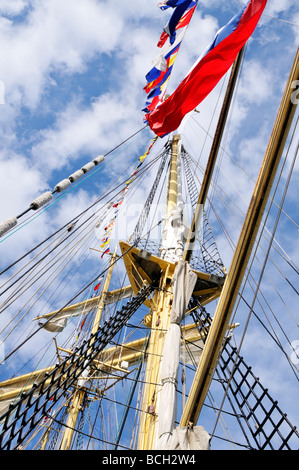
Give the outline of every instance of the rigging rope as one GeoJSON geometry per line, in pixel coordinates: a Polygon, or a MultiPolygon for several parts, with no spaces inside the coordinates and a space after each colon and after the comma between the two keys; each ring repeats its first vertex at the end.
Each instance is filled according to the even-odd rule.
{"type": "MultiPolygon", "coordinates": [[[[107,268],[101,271],[100,276],[98,273],[96,277],[84,287],[70,300],[63,306],[60,310],[53,314],[53,316],[48,319],[43,325],[38,328],[23,341],[12,351],[4,358],[4,363],[7,360],[15,353],[28,341],[33,337],[51,321],[65,308],[70,304],[89,287],[95,283],[99,277],[100,277],[105,274],[106,270],[107,272],[109,268],[108,266],[107,268]]],[[[116,259],[112,264],[112,265],[118,262],[128,251],[132,249],[132,247],[130,247],[130,248],[116,259]]]]}
{"type": "MultiPolygon", "coordinates": [[[[246,177],[254,183],[255,183],[254,179],[253,178],[246,170],[246,169],[241,166],[237,159],[236,159],[221,145],[220,147],[224,154],[226,154],[229,158],[242,172],[246,177]]],[[[205,132],[206,136],[208,135],[211,139],[213,138],[211,134],[206,129],[192,116],[193,121],[205,132]]],[[[291,218],[289,214],[287,214],[282,208],[282,212],[298,229],[299,225],[291,218]]],[[[194,163],[196,168],[199,167],[199,168],[203,173],[203,169],[199,166],[199,161],[194,163]]],[[[217,184],[213,179],[213,184],[215,189],[217,185],[217,184]]],[[[278,205],[274,200],[273,203],[274,204],[278,207],[278,205]]],[[[220,188],[220,186],[217,187],[224,192],[223,188],[220,188]]],[[[298,124],[299,123],[296,123],[296,128],[298,124]]],[[[211,201],[211,196],[210,199],[211,201]]]]}
{"type": "MultiPolygon", "coordinates": [[[[72,219],[62,227],[37,245],[13,263],[3,270],[0,274],[1,275],[31,254],[51,238],[64,229],[67,228],[68,232],[75,232],[82,226],[88,222],[93,218],[98,216],[98,214],[94,213],[79,226],[76,225],[79,219],[90,210],[109,196],[111,196],[106,204],[112,203],[116,196],[121,193],[121,188],[118,193],[114,193],[112,197],[111,194],[116,191],[120,188],[125,184],[125,180],[124,180],[112,189],[110,191],[106,192],[82,212],[72,219]]],[[[139,179],[160,157],[159,154],[153,161],[146,164],[143,169],[138,176],[139,179]]],[[[67,238],[71,237],[74,234],[70,233],[67,238]]]]}
{"type": "MultiPolygon", "coordinates": [[[[95,278],[94,276],[91,282],[90,282],[84,287],[62,307],[55,313],[42,325],[32,333],[16,347],[4,358],[4,363],[15,353],[28,341],[34,337],[41,329],[51,321],[64,309],[73,302],[80,295],[84,292],[100,278],[98,277],[102,277],[109,268],[109,266],[99,272],[95,278]]],[[[123,254],[119,255],[117,259],[113,262],[111,266],[112,266],[122,259],[124,255],[128,253],[134,246],[134,244],[126,250],[123,254]]],[[[158,225],[163,221],[161,220],[155,225],[158,225]]],[[[145,233],[145,238],[147,235],[145,233]]]]}
{"type": "MultiPolygon", "coordinates": [[[[22,284],[21,288],[16,291],[13,295],[14,295],[14,300],[12,296],[10,296],[2,306],[3,308],[6,304],[6,308],[14,302],[20,295],[28,289],[29,281],[29,279],[25,285],[23,277],[27,274],[28,274],[30,270],[28,270],[24,273],[6,289],[2,292],[2,294],[8,290],[11,287],[18,281],[22,280],[22,284]]],[[[64,238],[61,242],[56,244],[52,250],[45,255],[42,259],[37,261],[34,266],[31,267],[31,271],[32,270],[40,264],[42,260],[43,260],[52,253],[56,249],[60,246],[61,243],[66,242],[70,236],[74,236],[76,231],[77,233],[81,227],[88,221],[90,220],[90,218],[86,220],[79,226],[77,224],[75,229],[74,227],[72,233],[69,234],[67,238],[64,238]]],[[[148,164],[145,165],[144,170],[142,170],[138,176],[138,178],[142,177],[143,173],[145,175],[148,170],[160,157],[161,156],[157,156],[153,161],[148,164]]],[[[43,273],[40,268],[39,270],[34,276],[36,279],[37,277],[41,278],[41,275],[45,274],[50,269],[54,266],[53,262],[52,265],[45,272],[45,268],[43,268],[43,273]]],[[[68,251],[64,253],[64,259],[67,259],[68,255],[70,254],[72,250],[76,249],[76,247],[71,248],[73,247],[69,244],[68,251]]],[[[10,321],[6,324],[5,328],[7,328],[13,321],[21,311],[21,310],[18,311],[10,321]]],[[[14,331],[14,329],[18,325],[14,324],[12,329],[9,334],[14,331]]],[[[63,251],[63,247],[58,254],[57,253],[56,257],[60,255],[63,251]]],[[[54,273],[52,273],[48,279],[52,276],[52,278],[53,278],[54,273]]],[[[28,309],[23,316],[24,317],[25,316],[29,309],[28,309]]],[[[58,271],[58,274],[54,277],[57,278],[59,274],[59,272],[58,271]]],[[[56,262],[56,264],[59,262],[59,258],[56,262]]],[[[38,287],[37,292],[39,291],[40,287],[38,287]]],[[[30,285],[34,285],[32,281],[30,285]]],[[[91,285],[91,283],[89,283],[87,287],[91,285]]],[[[34,303],[36,303],[38,299],[36,299],[34,303]]],[[[62,261],[60,261],[60,264],[62,264],[62,261]]],[[[51,284],[52,283],[54,279],[53,279],[52,279],[51,284]]],[[[39,294],[40,298],[42,294],[39,294]]],[[[44,248],[43,252],[46,249],[44,248]]],[[[33,295],[30,297],[33,298],[33,295]]],[[[46,281],[44,281],[45,285],[46,281]]],[[[30,308],[32,308],[33,304],[30,308]]],[[[18,323],[21,321],[20,319],[18,323]]],[[[85,213],[86,211],[82,212],[85,213]]],[[[23,259],[24,257],[20,258],[23,259]]],[[[62,270],[61,268],[60,273],[62,270]]],[[[6,283],[2,284],[5,285],[6,283]]],[[[54,293],[57,293],[57,289],[56,292],[54,293]]],[[[79,220],[78,217],[77,220],[79,220]]],[[[29,336],[32,337],[32,335],[29,336]]],[[[78,234],[77,237],[79,236],[78,234]]]]}
{"type": "MultiPolygon", "coordinates": [[[[228,391],[231,391],[243,417],[259,449],[264,449],[269,448],[273,450],[276,443],[276,439],[280,439],[279,450],[286,449],[291,450],[289,443],[290,439],[294,436],[299,437],[296,427],[291,424],[286,415],[280,409],[277,402],[272,399],[267,389],[264,388],[260,381],[252,372],[252,368],[248,366],[240,355],[240,349],[231,346],[228,338],[225,339],[217,368],[217,373],[225,392],[223,398],[211,436],[213,439],[217,424],[220,418],[224,404],[225,397],[229,397],[228,391]],[[252,429],[250,422],[252,419],[259,424],[259,429],[252,429]],[[290,432],[281,433],[281,429],[286,426],[290,432]],[[261,434],[263,438],[263,442],[258,441],[261,434]],[[244,409],[248,407],[247,415],[244,409]],[[265,430],[262,429],[265,423],[265,430]]],[[[199,333],[203,332],[202,338],[205,343],[211,318],[197,300],[193,298],[189,306],[190,310],[194,305],[198,305],[200,312],[193,310],[191,314],[198,329],[199,333]]],[[[244,435],[248,443],[246,433],[244,435]]],[[[235,412],[235,417],[239,417],[235,412]]]]}
{"type": "MultiPolygon", "coordinates": [[[[18,225],[18,219],[19,219],[33,209],[35,211],[47,205],[46,209],[39,213],[39,215],[58,201],[62,197],[63,197],[73,189],[70,189],[64,194],[55,200],[53,203],[49,204],[52,199],[54,194],[64,192],[71,184],[76,182],[87,173],[92,170],[98,165],[104,161],[105,157],[120,147],[148,127],[147,125],[140,129],[104,155],[99,156],[93,159],[93,161],[88,163],[75,172],[66,179],[57,184],[52,191],[48,191],[43,194],[34,200],[27,209],[16,217],[11,217],[0,224],[0,237],[11,231],[15,227],[18,225]]],[[[101,166],[85,178],[84,181],[99,171],[103,167],[101,166]]],[[[21,228],[20,228],[11,233],[1,240],[0,243],[7,239],[12,233],[14,233],[21,228]]],[[[31,221],[37,217],[36,216],[29,220],[31,221]]],[[[76,186],[81,183],[77,183],[76,186]]]]}
{"type": "MultiPolygon", "coordinates": [[[[264,274],[267,262],[269,258],[269,254],[271,249],[281,212],[279,211],[274,225],[273,232],[270,242],[268,246],[264,260],[254,294],[254,297],[251,304],[251,309],[248,316],[245,329],[243,334],[243,338],[253,309],[261,283],[262,278],[264,274]]],[[[261,240],[266,222],[269,216],[272,205],[272,202],[277,191],[280,182],[282,177],[283,170],[286,164],[287,156],[284,160],[276,186],[274,190],[273,195],[270,202],[259,237],[256,244],[255,252],[252,258],[251,264],[248,268],[247,273],[241,294],[244,290],[247,280],[252,268],[254,259],[256,256],[257,250],[260,245],[261,240]]],[[[287,181],[282,198],[281,206],[282,206],[286,196],[290,180],[299,148],[299,142],[297,148],[295,152],[293,161],[289,171],[289,173],[287,181]]],[[[288,155],[295,133],[296,125],[293,134],[290,141],[289,146],[287,153],[288,155]]],[[[241,347],[243,340],[242,340],[240,346],[241,347]]],[[[299,120],[299,116],[297,122],[297,124],[299,120]]]]}
{"type": "MultiPolygon", "coordinates": [[[[238,350],[236,348],[236,358],[234,359],[233,368],[228,383],[225,394],[223,398],[222,405],[223,406],[226,394],[231,382],[232,376],[235,370],[236,364],[240,357],[240,352],[248,326],[254,306],[260,287],[261,282],[265,269],[274,237],[281,211],[278,213],[273,231],[272,242],[270,242],[264,261],[259,278],[256,289],[254,293],[254,297],[250,307],[242,337],[239,345],[238,350]]],[[[242,291],[240,293],[240,298],[242,298],[242,293],[244,289],[252,268],[254,258],[256,257],[256,252],[261,240],[261,239],[265,225],[265,222],[264,222],[259,238],[257,242],[254,256],[252,258],[251,264],[247,271],[246,279],[243,285],[242,291]]],[[[293,169],[295,160],[297,155],[299,144],[295,153],[295,157],[291,166],[286,187],[283,194],[281,206],[282,206],[286,195],[288,186],[293,169]]],[[[286,162],[286,158],[285,158],[276,186],[272,200],[273,201],[276,192],[282,176],[282,172],[286,162]]],[[[265,217],[265,221],[268,218],[272,204],[271,201],[268,210],[265,217]]],[[[214,433],[219,418],[219,414],[214,429],[214,433]]],[[[290,142],[289,149],[290,149],[291,144],[290,142]]],[[[240,301],[239,299],[238,305],[240,301]]],[[[236,311],[238,307],[237,305],[236,311]]]]}
{"type": "Polygon", "coordinates": [[[148,296],[154,289],[153,285],[140,290],[139,294],[126,304],[113,318],[109,323],[105,322],[101,328],[79,347],[64,361],[56,366],[39,384],[34,384],[31,390],[23,394],[20,399],[10,406],[9,410],[1,416],[3,423],[2,430],[0,434],[0,448],[4,450],[18,447],[32,431],[40,420],[49,412],[49,408],[59,401],[67,389],[75,383],[82,374],[92,363],[98,355],[123,326],[126,322],[142,304],[148,296]],[[16,429],[16,424],[19,420],[22,425],[16,429]],[[52,399],[51,405],[49,406],[49,399],[52,399]],[[27,413],[30,409],[32,413],[27,413]]]}
{"type": "MultiPolygon", "coordinates": [[[[31,268],[24,273],[7,288],[1,293],[1,295],[4,293],[20,280],[27,274],[37,266],[48,256],[64,242],[72,235],[80,229],[89,219],[87,219],[87,221],[85,221],[73,231],[74,232],[67,237],[67,238],[62,240],[53,247],[52,250],[48,251],[46,255],[41,259],[36,262],[31,268]]],[[[17,291],[17,295],[19,295],[28,288],[28,284],[24,284],[24,280],[23,278],[22,284],[22,288],[17,291]]],[[[69,253],[76,247],[72,248],[70,244],[68,251],[63,255],[66,259],[69,254],[69,253]]],[[[34,275],[40,277],[41,270],[34,275]]],[[[12,297],[8,297],[10,298],[6,300],[6,305],[9,299],[10,301],[12,297]]],[[[56,255],[57,257],[62,251],[63,253],[63,249],[56,255]]],[[[4,286],[8,281],[2,285],[4,286]]],[[[147,168],[149,168],[149,165],[147,165],[147,168]]],[[[5,302],[2,306],[2,308],[5,304],[5,302]]],[[[142,173],[145,173],[145,169],[144,172],[142,173]]],[[[46,272],[45,270],[44,273],[46,272]]]]}
{"type": "MultiPolygon", "coordinates": [[[[212,203],[210,199],[209,198],[209,202],[218,221],[222,229],[222,230],[226,235],[227,240],[230,242],[232,250],[234,250],[234,244],[229,234],[228,230],[226,230],[224,224],[221,220],[221,219],[217,213],[215,208],[212,203]]],[[[227,205],[227,208],[229,212],[233,215],[234,215],[234,213],[232,209],[227,205]]],[[[287,281],[291,286],[295,291],[295,289],[293,285],[292,285],[288,279],[284,276],[287,281]]],[[[262,225],[267,233],[270,233],[266,227],[262,222],[262,225]]],[[[267,274],[268,278],[269,278],[271,283],[273,284],[273,279],[267,274]]],[[[269,257],[269,259],[274,266],[276,267],[271,257],[269,257]]],[[[276,250],[279,255],[284,259],[285,259],[281,254],[280,252],[276,250]]],[[[255,282],[254,280],[254,276],[250,275],[253,282],[255,282]]],[[[274,237],[273,239],[280,248],[281,248],[277,242],[274,237]]],[[[268,241],[268,240],[263,233],[263,237],[268,241]]],[[[260,248],[264,251],[263,247],[260,244],[260,248]]],[[[261,264],[257,256],[256,260],[261,264]]],[[[277,289],[275,289],[278,295],[279,295],[279,293],[277,289]]],[[[224,192],[222,188],[218,188],[220,189],[224,192]]],[[[229,201],[232,202],[234,205],[234,201],[229,201]]],[[[298,119],[297,122],[296,127],[298,123],[298,119]]],[[[218,196],[222,197],[220,196],[218,192],[218,196]]],[[[230,199],[228,195],[228,199],[230,199]]],[[[241,222],[241,219],[237,219],[240,220],[241,222]]],[[[236,310],[237,312],[237,307],[236,310]]]]}

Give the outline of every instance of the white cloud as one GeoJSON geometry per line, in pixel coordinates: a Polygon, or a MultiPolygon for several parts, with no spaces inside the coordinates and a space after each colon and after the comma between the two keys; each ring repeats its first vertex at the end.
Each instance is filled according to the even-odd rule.
{"type": "Polygon", "coordinates": [[[28,5],[30,1],[31,0],[1,0],[0,9],[0,14],[12,15],[13,16],[17,15],[23,12],[23,11],[28,5]]]}
{"type": "MultiPolygon", "coordinates": [[[[55,125],[48,129],[40,131],[35,137],[37,143],[33,145],[32,152],[35,161],[39,161],[41,165],[45,164],[48,170],[58,169],[67,164],[73,165],[74,161],[81,152],[86,152],[92,154],[100,148],[111,148],[114,143],[119,143],[122,137],[126,138],[132,130],[135,131],[142,118],[141,108],[144,103],[146,96],[142,89],[145,84],[145,74],[150,69],[152,56],[158,52],[158,48],[147,54],[148,69],[144,68],[145,54],[152,44],[152,40],[147,38],[147,30],[141,27],[129,41],[130,47],[119,48],[118,57],[126,56],[121,75],[115,78],[120,81],[118,92],[111,92],[94,99],[90,106],[85,106],[79,98],[68,105],[57,117],[55,125]],[[136,126],[131,124],[136,118],[136,126]]],[[[196,28],[201,30],[201,43],[207,45],[217,28],[217,22],[208,16],[206,23],[202,17],[198,19],[192,34],[187,39],[192,42],[196,28]]],[[[184,60],[185,64],[178,61],[178,71],[182,75],[185,69],[190,67],[194,54],[189,53],[184,60]]],[[[174,87],[178,78],[173,76],[174,87]]]]}
{"type": "Polygon", "coordinates": [[[244,100],[248,103],[261,104],[265,101],[269,100],[273,92],[275,81],[271,72],[265,65],[260,62],[256,60],[250,60],[246,62],[242,71],[242,76],[240,86],[238,91],[240,100],[244,100]]]}
{"type": "MultiPolygon", "coordinates": [[[[67,171],[72,172],[79,169],[76,161],[82,153],[89,155],[91,160],[106,149],[109,150],[123,139],[127,138],[133,130],[137,130],[138,122],[134,127],[134,115],[130,112],[127,102],[123,102],[116,96],[107,94],[95,99],[91,106],[86,108],[78,103],[71,103],[63,113],[58,118],[55,127],[44,130],[39,133],[39,142],[32,149],[32,154],[35,162],[46,171],[50,175],[53,170],[58,170],[65,166],[67,171]]],[[[66,178],[70,174],[65,174],[66,178]]]]}
{"type": "Polygon", "coordinates": [[[1,207],[1,215],[3,219],[18,215],[28,208],[32,200],[35,199],[39,192],[47,190],[47,183],[42,173],[31,165],[22,155],[12,154],[6,155],[3,151],[0,157],[1,170],[0,175],[0,186],[1,200],[6,202],[1,207]]]}
{"type": "Polygon", "coordinates": [[[0,34],[2,49],[2,53],[0,57],[0,67],[3,80],[6,86],[8,101],[15,88],[22,90],[22,99],[21,103],[34,108],[38,105],[41,95],[49,85],[49,78],[52,71],[62,69],[64,74],[84,71],[87,62],[96,54],[113,50],[122,31],[123,25],[121,19],[113,14],[113,12],[93,0],[79,1],[73,2],[66,0],[62,3],[56,0],[49,2],[34,2],[34,7],[24,23],[16,24],[11,21],[2,22],[0,34]]]}
{"type": "Polygon", "coordinates": [[[294,6],[297,4],[292,0],[272,0],[270,3],[269,1],[265,10],[265,15],[276,16],[288,10],[292,5],[294,6]]]}

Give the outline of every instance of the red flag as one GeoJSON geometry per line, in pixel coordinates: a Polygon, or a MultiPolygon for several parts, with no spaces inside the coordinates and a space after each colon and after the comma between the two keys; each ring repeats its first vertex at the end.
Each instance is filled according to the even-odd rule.
{"type": "Polygon", "coordinates": [[[151,129],[159,136],[163,136],[177,129],[185,115],[197,107],[215,87],[222,77],[229,69],[233,63],[237,55],[251,35],[256,27],[268,0],[251,0],[247,6],[238,14],[223,28],[218,32],[212,44],[203,57],[196,62],[192,69],[172,95],[158,107],[150,113],[146,114],[146,119],[151,129]]]}

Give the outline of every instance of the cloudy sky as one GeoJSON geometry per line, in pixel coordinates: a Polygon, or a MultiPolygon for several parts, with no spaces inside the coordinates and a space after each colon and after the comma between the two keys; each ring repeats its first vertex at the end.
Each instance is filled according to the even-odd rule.
{"type": "MultiPolygon", "coordinates": [[[[0,159],[1,220],[21,214],[36,197],[46,190],[52,190],[56,183],[78,169],[92,157],[106,153],[143,126],[144,78],[157,52],[156,42],[167,19],[167,13],[159,11],[156,0],[130,1],[63,0],[65,1],[1,0],[0,5],[0,41],[2,52],[0,58],[0,76],[3,98],[0,110],[0,159]]],[[[239,148],[231,148],[251,161],[254,156],[248,156],[248,150],[253,142],[256,148],[268,137],[268,130],[283,87],[299,36],[297,22],[298,10],[295,0],[269,1],[254,40],[249,45],[238,96],[231,119],[234,136],[244,131],[244,124],[254,126],[250,135],[239,148]],[[269,111],[268,116],[261,122],[255,118],[265,105],[269,111]],[[254,110],[254,118],[249,112],[252,106],[254,110]]],[[[182,47],[169,86],[169,91],[173,91],[193,63],[210,42],[218,28],[224,25],[241,7],[242,1],[223,2],[215,0],[201,2],[182,47]]],[[[207,130],[219,91],[217,90],[201,107],[200,125],[207,130]]],[[[80,205],[80,198],[90,197],[91,189],[82,186],[82,190],[72,195],[80,205]]],[[[126,155],[123,161],[117,164],[125,165],[130,157],[126,155]]]]}
{"type": "MultiPolygon", "coordinates": [[[[146,98],[144,91],[146,73],[150,70],[152,60],[157,54],[157,42],[170,13],[160,11],[155,0],[0,0],[0,199],[0,221],[21,214],[37,196],[48,190],[52,191],[55,185],[98,155],[107,153],[144,126],[142,109],[146,98]]],[[[247,46],[236,98],[233,103],[217,178],[218,187],[223,189],[222,198],[231,198],[239,207],[235,220],[226,221],[231,240],[236,243],[241,224],[266,147],[291,65],[299,42],[299,9],[297,0],[269,0],[259,25],[247,46]]],[[[133,169],[153,134],[146,128],[130,143],[130,147],[115,158],[107,158],[103,169],[56,203],[31,224],[13,233],[0,244],[2,267],[80,212],[96,198],[101,187],[127,169],[133,169]]],[[[200,0],[176,62],[168,88],[172,92],[198,57],[202,54],[218,30],[246,4],[243,0],[200,0]]],[[[183,137],[185,147],[199,164],[204,168],[227,80],[227,76],[198,108],[200,113],[190,113],[179,130],[183,137]]],[[[296,245],[297,227],[289,223],[290,218],[296,220],[298,163],[289,190],[287,213],[289,217],[284,219],[285,230],[279,234],[282,246],[298,264],[296,245]]],[[[224,236],[219,235],[219,243],[225,262],[229,264],[232,253],[224,236]]],[[[299,340],[299,335],[295,328],[292,341],[299,340]]],[[[158,145],[165,145],[163,139],[158,145]]]]}

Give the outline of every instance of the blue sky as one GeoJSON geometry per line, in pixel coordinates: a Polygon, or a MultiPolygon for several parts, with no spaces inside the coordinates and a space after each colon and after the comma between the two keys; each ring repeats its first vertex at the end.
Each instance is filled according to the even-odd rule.
{"type": "MultiPolygon", "coordinates": [[[[97,155],[106,153],[144,126],[142,110],[146,97],[144,91],[145,77],[157,52],[156,44],[170,12],[160,11],[155,0],[0,0],[0,77],[3,92],[3,103],[0,107],[0,219],[18,215],[28,208],[32,200],[78,169],[97,155]]],[[[231,239],[236,242],[262,158],[265,151],[285,84],[299,41],[299,10],[297,0],[269,0],[262,19],[247,47],[236,98],[233,103],[216,182],[228,197],[241,208],[234,219],[226,222],[231,239]],[[236,161],[247,171],[240,171],[236,161]]],[[[34,221],[15,233],[0,244],[1,263],[3,267],[80,212],[95,199],[105,184],[125,171],[129,172],[135,167],[139,156],[146,148],[153,135],[147,128],[131,142],[129,147],[120,153],[110,155],[101,170],[77,187],[34,221]]],[[[199,4],[176,61],[168,90],[172,92],[195,61],[207,47],[218,29],[242,8],[244,1],[202,0],[199,4]]],[[[227,80],[227,76],[199,107],[200,114],[190,113],[179,130],[183,137],[185,147],[203,168],[207,158],[211,140],[206,133],[213,134],[217,121],[213,116],[217,116],[227,80]]],[[[284,216],[278,238],[282,246],[298,265],[298,253],[296,247],[297,227],[284,216]]],[[[298,163],[295,168],[288,195],[286,211],[291,218],[297,220],[298,163]]],[[[229,265],[232,253],[224,236],[219,233],[218,241],[225,263],[229,265]]],[[[261,365],[262,373],[281,395],[280,384],[273,381],[273,369],[261,365]]],[[[226,220],[225,205],[215,199],[215,207],[226,220]]],[[[250,334],[246,351],[253,350],[255,327],[250,334]]],[[[135,203],[147,195],[142,188],[137,188],[135,203]]],[[[291,340],[299,340],[298,329],[291,327],[291,340]]],[[[217,234],[219,229],[215,216],[211,215],[217,234]]],[[[292,293],[289,298],[291,309],[296,301],[292,293]]],[[[292,386],[292,400],[298,391],[292,386]]],[[[271,226],[275,217],[274,213],[268,222],[271,226]]],[[[272,361],[268,350],[266,361],[272,361]]],[[[156,145],[163,147],[165,139],[156,145]]],[[[284,308],[277,304],[277,312],[284,308]]]]}
{"type": "MultiPolygon", "coordinates": [[[[65,177],[92,156],[108,151],[143,125],[141,111],[145,97],[142,89],[145,83],[144,76],[151,66],[151,60],[157,52],[156,41],[166,20],[167,13],[159,11],[155,1],[133,2],[102,2],[89,0],[85,2],[38,2],[24,1],[1,2],[1,40],[3,52],[1,59],[2,82],[5,88],[5,103],[2,107],[1,120],[1,157],[3,182],[1,186],[6,195],[7,202],[1,211],[2,219],[19,213],[42,191],[53,187],[60,177],[65,177]],[[16,192],[12,191],[15,176],[22,169],[23,184],[19,184],[16,192]]],[[[281,90],[281,80],[277,80],[279,72],[284,79],[298,36],[297,27],[270,17],[296,22],[295,1],[275,2],[270,1],[256,36],[262,45],[255,54],[250,46],[248,63],[244,72],[243,98],[238,111],[251,120],[248,110],[250,105],[260,106],[260,102],[266,99],[274,104],[281,90]],[[261,71],[264,75],[257,85],[255,79],[261,71]],[[278,60],[279,49],[283,51],[278,60]]],[[[169,87],[171,92],[217,31],[240,7],[240,1],[228,2],[202,2],[177,61],[169,87]]],[[[253,119],[250,125],[260,126],[257,120],[253,119]]],[[[240,128],[244,118],[239,116],[240,128]]]]}

